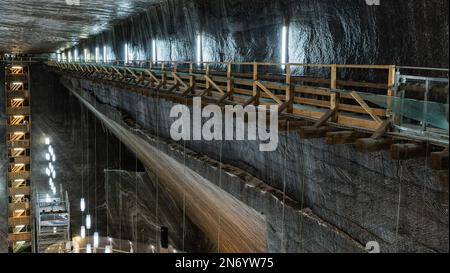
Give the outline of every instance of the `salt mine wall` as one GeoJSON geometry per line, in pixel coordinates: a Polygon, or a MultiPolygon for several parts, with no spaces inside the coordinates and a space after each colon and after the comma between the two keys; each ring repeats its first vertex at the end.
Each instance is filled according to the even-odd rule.
{"type": "MultiPolygon", "coordinates": [[[[8,187],[6,178],[8,167],[7,165],[8,163],[6,155],[6,145],[5,141],[0,141],[0,147],[1,151],[0,158],[0,217],[0,253],[8,252],[8,246],[6,238],[8,234],[7,222],[8,218],[7,215],[8,197],[8,187]]],[[[6,122],[5,107],[5,103],[0,103],[0,139],[2,140],[6,139],[6,122]]],[[[5,96],[4,85],[0,84],[0,101],[5,102],[5,96]]],[[[0,66],[0,83],[4,82],[4,68],[0,66]]]]}
{"type": "Polygon", "coordinates": [[[78,51],[81,59],[85,47],[93,55],[96,47],[108,46],[109,60],[125,60],[124,44],[128,42],[131,57],[136,60],[152,60],[152,41],[156,39],[157,60],[172,61],[197,60],[196,51],[196,39],[198,34],[203,34],[203,61],[256,61],[281,62],[281,30],[284,25],[289,26],[288,55],[291,63],[389,64],[434,67],[448,67],[448,0],[381,0],[379,6],[367,4],[365,0],[241,0],[218,0],[214,1],[196,0],[169,0],[156,4],[145,12],[118,23],[110,30],[81,42],[78,51]]]}
{"type": "MultiPolygon", "coordinates": [[[[276,151],[263,153],[259,151],[258,142],[246,141],[213,142],[203,141],[187,141],[185,146],[196,153],[238,168],[275,190],[286,189],[286,195],[298,205],[290,207],[293,218],[282,220],[287,214],[268,210],[259,199],[258,195],[252,196],[238,194],[240,198],[265,215],[268,220],[268,251],[274,251],[337,252],[356,251],[370,241],[376,241],[380,243],[383,252],[448,252],[448,189],[443,173],[430,170],[425,158],[416,160],[392,161],[388,151],[365,154],[358,152],[352,144],[335,146],[327,145],[323,139],[311,140],[301,139],[296,132],[280,133],[280,144],[276,151]],[[310,211],[312,215],[326,224],[328,229],[317,230],[320,225],[316,222],[303,220],[304,209],[310,211]],[[311,232],[304,234],[300,231],[298,225],[311,232]],[[311,239],[311,234],[319,238],[320,243],[311,239]],[[303,240],[311,240],[307,244],[303,240]],[[336,243],[336,238],[342,239],[336,243]]],[[[95,95],[100,102],[125,112],[130,117],[137,117],[137,122],[151,134],[170,141],[170,126],[174,120],[169,114],[173,103],[162,99],[147,97],[121,88],[85,80],[72,79],[71,85],[95,95]]],[[[223,181],[202,166],[198,172],[205,177],[211,177],[210,182],[223,181]]],[[[195,167],[195,163],[180,156],[178,160],[195,167]]],[[[232,187],[225,190],[233,192],[232,187]]]]}
{"type": "MultiPolygon", "coordinates": [[[[221,249],[215,234],[222,223],[214,219],[206,219],[193,201],[187,217],[179,196],[185,185],[183,179],[175,180],[170,172],[166,176],[152,171],[123,140],[116,137],[73,93],[77,92],[87,101],[96,105],[104,115],[120,124],[118,129],[138,134],[118,117],[125,117],[138,123],[140,138],[151,150],[160,152],[179,166],[183,165],[189,173],[203,182],[197,186],[207,192],[221,193],[235,204],[236,219],[255,220],[258,241],[248,249],[272,252],[365,252],[365,244],[370,241],[379,242],[382,252],[448,252],[448,173],[430,170],[428,158],[399,161],[393,161],[387,151],[360,154],[353,145],[327,145],[323,139],[301,139],[297,132],[280,132],[278,150],[271,152],[259,152],[259,143],[250,141],[190,141],[175,144],[170,137],[170,126],[174,120],[169,115],[173,102],[132,92],[119,86],[49,72],[45,66],[32,66],[31,74],[33,188],[36,193],[48,191],[44,156],[44,136],[50,136],[58,161],[56,165],[57,185],[62,183],[70,195],[72,227],[79,228],[84,216],[79,212],[79,201],[82,196],[87,198],[89,211],[94,217],[94,227],[103,234],[147,244],[158,244],[158,226],[169,226],[169,241],[173,247],[190,252],[234,251],[239,240],[253,240],[237,237],[221,249]],[[167,177],[172,178],[172,184],[160,184],[167,177]]],[[[131,60],[197,61],[197,35],[203,36],[202,53],[203,61],[254,61],[281,62],[281,29],[288,25],[288,61],[297,63],[388,64],[433,67],[448,67],[448,0],[381,0],[379,6],[371,6],[364,0],[168,0],[157,3],[146,11],[115,23],[109,30],[84,40],[74,47],[78,49],[79,59],[83,59],[83,50],[87,48],[92,60],[96,49],[106,47],[108,60],[125,60],[124,44],[129,44],[131,60]],[[152,51],[153,40],[156,46],[156,57],[152,51]]],[[[0,141],[3,155],[0,160],[0,168],[4,175],[0,179],[0,252],[6,252],[7,218],[6,159],[4,141],[0,141]]],[[[0,138],[5,139],[5,108],[0,104],[0,138]]],[[[241,222],[230,221],[229,230],[221,230],[230,239],[241,222]]],[[[4,87],[0,84],[0,100],[4,101],[4,87]]],[[[220,207],[210,199],[201,202],[220,207]]],[[[5,75],[0,69],[0,83],[5,75]]]]}
{"type": "MultiPolygon", "coordinates": [[[[153,188],[158,183],[147,176],[138,175],[144,170],[142,165],[130,151],[113,135],[107,132],[100,122],[73,96],[59,83],[59,77],[48,71],[45,65],[32,65],[31,70],[31,105],[33,110],[32,121],[32,185],[35,198],[40,194],[42,199],[50,190],[45,169],[48,163],[45,159],[46,146],[44,142],[45,136],[50,137],[57,161],[54,165],[57,174],[55,184],[59,192],[59,185],[63,185],[63,190],[68,192],[72,212],[71,217],[72,235],[77,235],[83,219],[79,206],[81,196],[86,199],[88,208],[93,218],[93,227],[103,234],[109,232],[124,240],[136,241],[144,238],[146,243],[155,245],[160,236],[153,229],[162,226],[169,227],[169,241],[172,247],[192,252],[209,251],[210,247],[206,237],[186,218],[184,222],[185,228],[184,242],[179,231],[183,224],[183,217],[172,217],[181,213],[175,205],[170,206],[170,199],[159,185],[159,202],[153,199],[139,198],[139,213],[135,218],[135,195],[130,193],[129,176],[139,177],[143,182],[139,192],[144,196],[154,196],[153,188]],[[155,221],[154,211],[147,209],[156,202],[160,205],[159,216],[155,221]],[[113,213],[120,213],[120,217],[108,217],[107,207],[114,208],[113,213]],[[140,234],[144,228],[147,237],[136,238],[136,234],[140,234]],[[136,225],[133,219],[138,219],[139,233],[135,230],[136,225]],[[107,203],[108,191],[115,192],[115,199],[111,194],[107,203]],[[105,173],[114,173],[109,178],[105,181],[105,173]],[[120,175],[125,172],[129,175],[120,175]]],[[[5,154],[0,161],[1,170],[4,174],[0,179],[0,253],[7,252],[6,238],[7,234],[7,193],[6,180],[7,162],[5,154]]],[[[5,138],[5,117],[4,104],[0,105],[2,120],[0,126],[0,137],[5,138]]],[[[4,86],[0,84],[0,98],[4,98],[4,86]]],[[[3,81],[4,73],[0,70],[0,80],[3,81]]],[[[0,143],[4,154],[5,141],[0,143]]]]}
{"type": "Polygon", "coordinates": [[[159,251],[160,233],[161,226],[167,227],[169,232],[169,245],[179,250],[183,250],[189,252],[205,252],[214,251],[212,245],[208,244],[207,239],[190,220],[185,217],[183,210],[179,208],[163,186],[159,182],[158,177],[152,174],[114,170],[109,170],[105,172],[105,201],[107,217],[107,222],[108,234],[113,238],[126,238],[138,245],[138,243],[145,245],[143,249],[138,247],[134,250],[139,253],[159,251]],[[155,247],[152,251],[151,245],[155,247]]]}

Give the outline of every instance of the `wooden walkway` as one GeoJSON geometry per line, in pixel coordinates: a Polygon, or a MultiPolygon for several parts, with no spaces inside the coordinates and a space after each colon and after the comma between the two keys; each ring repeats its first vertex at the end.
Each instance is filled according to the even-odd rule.
{"type": "MultiPolygon", "coordinates": [[[[266,105],[278,105],[280,116],[280,130],[298,130],[302,138],[325,138],[329,145],[355,143],[360,152],[370,152],[391,149],[392,159],[406,159],[424,156],[429,150],[424,147],[429,144],[434,145],[432,159],[434,168],[441,169],[448,165],[448,130],[433,129],[437,137],[422,138],[416,134],[397,132],[394,127],[397,121],[395,114],[392,110],[392,101],[397,95],[399,68],[394,65],[390,65],[288,64],[248,62],[163,62],[135,61],[126,64],[121,61],[106,63],[78,62],[59,62],[49,61],[48,65],[65,73],[70,73],[78,77],[105,81],[111,84],[117,84],[149,96],[156,95],[181,103],[188,102],[194,96],[200,96],[211,102],[219,104],[266,105]],[[362,98],[368,94],[373,94],[386,101],[385,108],[366,101],[362,98]]],[[[448,77],[446,91],[448,97],[448,77]]]]}

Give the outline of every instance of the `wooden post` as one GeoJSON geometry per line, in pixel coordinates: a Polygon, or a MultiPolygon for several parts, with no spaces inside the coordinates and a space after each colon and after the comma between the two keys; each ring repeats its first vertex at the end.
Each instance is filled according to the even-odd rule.
{"type": "Polygon", "coordinates": [[[161,82],[163,87],[166,88],[167,80],[167,76],[165,72],[164,74],[165,68],[165,64],[166,63],[162,62],[161,69],[163,72],[161,76],[161,82]]]}
{"type": "Polygon", "coordinates": [[[189,64],[189,75],[190,73],[189,80],[189,86],[190,92],[191,94],[195,94],[195,76],[193,74],[193,64],[191,61],[189,64]]]}
{"type": "Polygon", "coordinates": [[[255,97],[254,104],[256,106],[260,105],[259,104],[259,90],[257,85],[258,77],[258,65],[255,61],[253,64],[253,96],[255,97]]]}
{"type": "MultiPolygon", "coordinates": [[[[209,96],[213,95],[212,94],[211,90],[211,86],[209,82],[208,82],[205,77],[206,88],[208,97],[209,96]]],[[[208,63],[206,63],[206,68],[205,75],[208,76],[210,75],[210,64],[208,63]]]]}
{"type": "Polygon", "coordinates": [[[229,63],[227,63],[227,93],[229,94],[228,98],[229,100],[233,100],[233,95],[231,94],[234,90],[234,81],[232,79],[232,65],[229,61],[229,63]]]}
{"type": "Polygon", "coordinates": [[[293,83],[292,85],[291,70],[291,66],[292,65],[288,64],[286,66],[286,85],[287,83],[286,92],[286,101],[288,104],[286,111],[289,113],[293,113],[293,106],[294,102],[295,90],[293,83]]]}
{"type": "MultiPolygon", "coordinates": [[[[339,100],[340,94],[336,92],[331,92],[330,99],[330,108],[331,110],[335,110],[331,118],[332,123],[333,122],[337,122],[339,117],[339,112],[338,114],[339,106],[339,100]]],[[[331,67],[331,80],[330,85],[331,89],[336,89],[337,87],[337,67],[334,63],[331,67]]]]}
{"type": "Polygon", "coordinates": [[[332,89],[336,89],[337,87],[337,68],[336,64],[333,64],[331,67],[331,77],[330,88],[332,89]]]}
{"type": "Polygon", "coordinates": [[[395,65],[391,65],[390,67],[389,65],[388,76],[388,80],[387,87],[388,85],[387,94],[388,98],[387,99],[387,103],[386,116],[389,118],[393,117],[392,116],[392,107],[393,107],[392,103],[393,101],[392,100],[395,95],[394,91],[395,81],[396,72],[395,69],[395,65]]]}

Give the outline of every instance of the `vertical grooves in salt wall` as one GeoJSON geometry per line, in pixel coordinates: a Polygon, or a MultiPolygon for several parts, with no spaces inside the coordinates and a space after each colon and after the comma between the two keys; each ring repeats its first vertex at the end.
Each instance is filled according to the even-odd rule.
{"type": "Polygon", "coordinates": [[[86,47],[92,54],[97,46],[107,45],[111,55],[119,59],[124,60],[124,44],[128,43],[134,59],[152,59],[152,40],[156,39],[158,60],[195,60],[196,35],[203,33],[203,52],[205,61],[261,61],[280,62],[281,29],[283,25],[289,25],[289,58],[290,62],[315,63],[359,63],[408,65],[434,67],[448,67],[448,0],[381,0],[380,6],[368,6],[365,0],[219,0],[212,1],[201,0],[167,0],[134,17],[117,23],[111,30],[81,42],[78,46],[80,55],[86,47]]]}

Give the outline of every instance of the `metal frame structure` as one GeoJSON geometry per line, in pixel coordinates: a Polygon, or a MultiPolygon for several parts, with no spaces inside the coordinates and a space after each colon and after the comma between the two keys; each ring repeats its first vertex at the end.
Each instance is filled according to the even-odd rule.
{"type": "Polygon", "coordinates": [[[64,196],[60,193],[61,197],[53,198],[50,200],[43,199],[38,197],[38,201],[36,210],[37,226],[37,252],[42,253],[46,252],[50,246],[62,241],[66,242],[70,241],[70,204],[67,191],[64,196]]]}
{"type": "Polygon", "coordinates": [[[31,250],[33,246],[33,221],[31,175],[31,121],[30,98],[30,71],[29,66],[20,63],[9,63],[5,68],[5,73],[6,123],[6,142],[8,161],[8,168],[7,173],[9,204],[8,207],[8,239],[10,247],[9,251],[14,252],[19,252],[31,250]]]}

